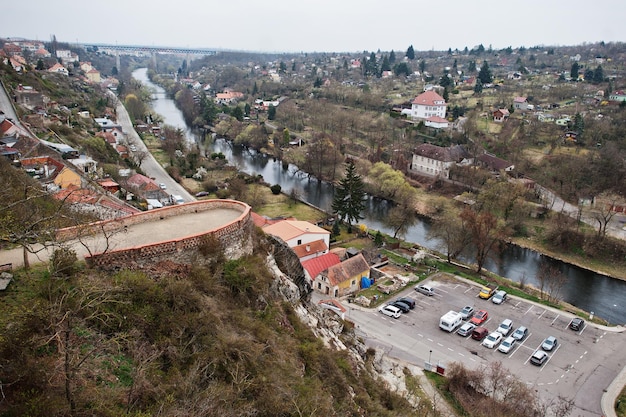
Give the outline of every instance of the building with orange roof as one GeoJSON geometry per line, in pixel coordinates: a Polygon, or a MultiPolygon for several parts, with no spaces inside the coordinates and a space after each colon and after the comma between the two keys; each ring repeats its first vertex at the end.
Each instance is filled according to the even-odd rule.
{"type": "Polygon", "coordinates": [[[265,233],[270,234],[283,240],[289,247],[293,248],[297,246],[313,242],[322,239],[328,248],[330,245],[330,232],[309,222],[294,220],[284,220],[262,228],[265,233]]]}
{"type": "Polygon", "coordinates": [[[365,277],[369,279],[370,273],[370,267],[364,256],[361,253],[340,263],[329,267],[328,269],[315,277],[313,283],[313,289],[334,298],[341,297],[354,293],[360,290],[361,286],[361,279],[365,277]]]}
{"type": "Polygon", "coordinates": [[[326,244],[323,239],[315,241],[298,245],[292,248],[300,260],[302,262],[322,255],[327,253],[329,248],[326,244]]]}

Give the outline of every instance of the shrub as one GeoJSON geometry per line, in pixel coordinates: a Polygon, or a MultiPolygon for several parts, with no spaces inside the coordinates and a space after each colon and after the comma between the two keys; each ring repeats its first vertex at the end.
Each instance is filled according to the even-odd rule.
{"type": "Polygon", "coordinates": [[[280,194],[282,188],[279,184],[275,184],[271,186],[270,189],[272,193],[272,194],[276,195],[280,194]]]}
{"type": "Polygon", "coordinates": [[[51,267],[51,274],[54,276],[71,276],[76,272],[77,268],[76,264],[78,259],[75,251],[69,248],[59,248],[54,251],[51,258],[50,269],[51,267]]]}

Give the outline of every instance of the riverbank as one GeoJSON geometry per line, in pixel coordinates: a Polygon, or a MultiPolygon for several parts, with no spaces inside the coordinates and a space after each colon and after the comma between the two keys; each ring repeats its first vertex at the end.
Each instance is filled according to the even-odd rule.
{"type": "Polygon", "coordinates": [[[608,265],[600,260],[593,260],[570,254],[566,254],[552,250],[544,245],[531,238],[511,238],[510,243],[526,249],[530,249],[562,262],[571,264],[583,269],[615,279],[626,281],[626,266],[618,264],[612,264],[608,265]]]}

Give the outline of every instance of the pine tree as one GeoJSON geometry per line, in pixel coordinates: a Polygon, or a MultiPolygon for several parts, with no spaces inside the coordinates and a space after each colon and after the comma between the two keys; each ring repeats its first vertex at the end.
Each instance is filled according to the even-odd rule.
{"type": "Polygon", "coordinates": [[[478,75],[478,77],[481,81],[483,85],[491,83],[493,79],[491,72],[489,68],[488,62],[485,60],[482,65],[478,75]]]}
{"type": "Polygon", "coordinates": [[[414,60],[415,58],[415,54],[414,49],[412,45],[411,44],[407,50],[406,55],[406,57],[410,60],[414,60]]]}
{"type": "Polygon", "coordinates": [[[347,221],[350,232],[352,223],[363,219],[361,213],[365,207],[365,194],[363,181],[360,176],[356,173],[356,169],[353,163],[349,162],[346,168],[345,177],[341,180],[336,188],[332,204],[332,209],[341,221],[347,221]]]}
{"type": "Polygon", "coordinates": [[[389,58],[389,62],[392,66],[394,64],[396,60],[396,56],[394,51],[392,50],[390,53],[389,58]]]}
{"type": "Polygon", "coordinates": [[[574,62],[571,67],[570,73],[570,77],[573,81],[577,81],[578,80],[579,72],[579,64],[576,62],[574,62]]]}

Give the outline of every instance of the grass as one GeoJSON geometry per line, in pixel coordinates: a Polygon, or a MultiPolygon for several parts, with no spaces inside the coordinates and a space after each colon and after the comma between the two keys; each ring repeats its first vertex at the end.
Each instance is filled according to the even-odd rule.
{"type": "Polygon", "coordinates": [[[430,380],[440,394],[445,400],[453,409],[456,413],[457,416],[467,416],[469,415],[459,402],[455,399],[451,392],[446,389],[447,383],[446,377],[434,372],[424,371],[425,376],[430,380]]]}
{"type": "Polygon", "coordinates": [[[624,387],[621,392],[616,401],[615,408],[616,413],[618,417],[626,417],[626,387],[624,387]]]}

